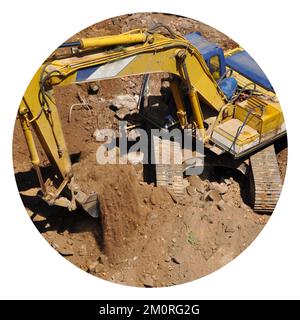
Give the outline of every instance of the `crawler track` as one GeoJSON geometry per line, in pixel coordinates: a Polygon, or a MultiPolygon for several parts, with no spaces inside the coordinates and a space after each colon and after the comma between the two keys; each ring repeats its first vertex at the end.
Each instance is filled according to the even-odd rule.
{"type": "Polygon", "coordinates": [[[250,157],[251,166],[252,172],[252,189],[253,207],[254,211],[258,212],[267,213],[272,213],[279,199],[282,187],[282,183],[280,175],[279,168],[275,151],[273,144],[250,157]]]}
{"type": "Polygon", "coordinates": [[[182,164],[178,164],[174,159],[181,159],[182,150],[179,142],[164,140],[154,136],[154,141],[155,159],[157,164],[155,165],[156,171],[156,184],[159,186],[165,186],[173,191],[176,196],[183,197],[185,190],[183,182],[183,171],[182,164]],[[165,159],[170,159],[170,163],[166,164],[163,162],[157,160],[159,156],[161,160],[161,154],[164,154],[165,159]],[[170,147],[166,146],[170,143],[170,147]]]}

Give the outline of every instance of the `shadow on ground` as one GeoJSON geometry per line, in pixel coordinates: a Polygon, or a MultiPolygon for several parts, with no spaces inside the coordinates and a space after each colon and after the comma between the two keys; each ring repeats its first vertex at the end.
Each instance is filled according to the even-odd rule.
{"type": "MultiPolygon", "coordinates": [[[[78,209],[72,212],[70,212],[67,208],[55,205],[50,207],[38,194],[39,183],[34,170],[16,173],[15,177],[20,194],[21,199],[25,207],[30,214],[30,218],[40,233],[43,234],[49,231],[55,231],[60,234],[64,233],[66,231],[70,233],[79,233],[88,232],[92,233],[99,246],[100,250],[103,246],[102,235],[102,230],[100,222],[100,219],[90,217],[83,209],[78,209]]],[[[53,173],[51,167],[44,167],[42,172],[44,177],[48,177],[53,173]]]]}

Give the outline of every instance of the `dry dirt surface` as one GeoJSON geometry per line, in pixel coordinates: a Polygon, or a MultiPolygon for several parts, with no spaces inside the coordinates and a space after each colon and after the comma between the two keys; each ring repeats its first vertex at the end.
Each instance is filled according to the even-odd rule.
{"type": "MultiPolygon", "coordinates": [[[[78,184],[86,192],[98,192],[101,209],[101,219],[93,219],[80,209],[71,213],[66,209],[56,206],[49,207],[37,196],[38,188],[38,181],[31,167],[25,142],[19,123],[16,122],[13,145],[13,155],[15,175],[22,200],[30,218],[42,235],[58,253],[73,264],[95,276],[118,283],[135,286],[148,287],[157,287],[174,285],[197,279],[214,271],[226,264],[242,252],[256,237],[268,221],[269,216],[255,214],[247,204],[247,198],[243,195],[249,186],[247,180],[241,175],[231,170],[205,170],[204,175],[185,178],[186,194],[180,199],[167,189],[155,186],[153,182],[144,182],[142,165],[100,165],[96,163],[96,152],[99,144],[92,135],[97,128],[117,128],[118,120],[109,102],[114,96],[122,94],[138,95],[140,87],[140,76],[121,79],[98,82],[99,92],[93,95],[88,95],[88,85],[73,85],[56,89],[55,94],[69,151],[72,156],[74,173],[78,184]],[[72,104],[79,102],[83,99],[91,105],[91,110],[75,109],[72,114],[72,121],[68,122],[69,109],[72,104]]],[[[162,22],[168,25],[174,30],[182,34],[197,30],[226,49],[235,47],[236,43],[211,27],[193,20],[164,14],[135,14],[115,18],[92,26],[78,33],[71,40],[87,37],[114,34],[139,27],[148,27],[158,22],[162,22]]],[[[284,179],[287,157],[287,145],[283,143],[277,147],[278,157],[282,176],[284,179]]],[[[43,167],[42,172],[46,177],[52,169],[41,147],[39,147],[43,167]]]]}

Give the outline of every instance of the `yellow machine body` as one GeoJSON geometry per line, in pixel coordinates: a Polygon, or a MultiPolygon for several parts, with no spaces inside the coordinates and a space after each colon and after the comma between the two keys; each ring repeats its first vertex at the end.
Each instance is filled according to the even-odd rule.
{"type": "MultiPolygon", "coordinates": [[[[51,163],[55,167],[61,184],[57,187],[58,192],[52,198],[52,203],[58,199],[62,190],[67,186],[73,195],[72,167],[53,93],[53,87],[77,83],[124,77],[124,76],[154,73],[170,73],[175,79],[170,85],[177,110],[177,115],[182,129],[189,125],[183,97],[176,79],[180,79],[187,87],[187,93],[193,116],[193,124],[199,129],[206,144],[216,144],[224,150],[236,155],[237,147],[243,153],[265,141],[276,138],[277,135],[285,131],[283,115],[279,104],[270,92],[260,88],[266,97],[253,97],[244,101],[233,104],[226,98],[214,77],[210,72],[201,54],[189,41],[178,35],[170,37],[157,33],[152,33],[141,29],[136,31],[114,36],[86,39],[80,40],[80,46],[83,50],[76,54],[47,61],[35,74],[26,91],[21,102],[18,113],[29,149],[32,163],[36,168],[39,164],[39,160],[31,130],[33,128],[51,163]],[[247,117],[247,122],[239,136],[235,140],[235,132],[227,123],[234,121],[235,128],[239,128],[239,124],[244,122],[247,117]],[[205,122],[213,118],[213,123],[209,129],[205,129],[205,122]],[[203,107],[212,111],[214,116],[209,118],[203,107]],[[237,145],[229,147],[232,143],[237,145]]],[[[241,86],[247,80],[234,71],[233,76],[241,86]]],[[[75,209],[73,198],[72,205],[68,208],[75,209]]],[[[43,187],[47,198],[48,191],[43,187]]]]}

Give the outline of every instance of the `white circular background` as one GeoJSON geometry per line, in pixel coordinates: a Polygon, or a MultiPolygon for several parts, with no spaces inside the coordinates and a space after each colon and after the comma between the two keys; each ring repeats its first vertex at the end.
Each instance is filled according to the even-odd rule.
{"type": "Polygon", "coordinates": [[[299,123],[300,118],[299,87],[299,22],[297,1],[284,2],[280,1],[262,1],[252,0],[247,7],[240,1],[209,1],[157,1],[91,1],[85,2],[74,0],[70,1],[52,0],[42,4],[34,0],[26,1],[9,0],[1,5],[0,19],[1,27],[1,87],[0,105],[1,150],[0,183],[1,187],[0,232],[0,298],[55,299],[161,299],[203,299],[284,298],[299,298],[300,279],[299,274],[300,269],[299,230],[300,226],[299,193],[299,123]],[[256,60],[270,79],[279,96],[287,124],[289,144],[287,176],[279,203],[270,221],[250,247],[230,263],[213,274],[187,284],[167,288],[147,289],[128,287],[107,282],[87,274],[60,257],[41,236],[28,217],[19,196],[14,178],[12,160],[12,141],[13,127],[18,105],[25,90],[34,73],[48,55],[63,41],[84,28],[99,21],[118,15],[145,11],[167,12],[186,16],[203,22],[221,31],[243,46],[256,60]]]}

